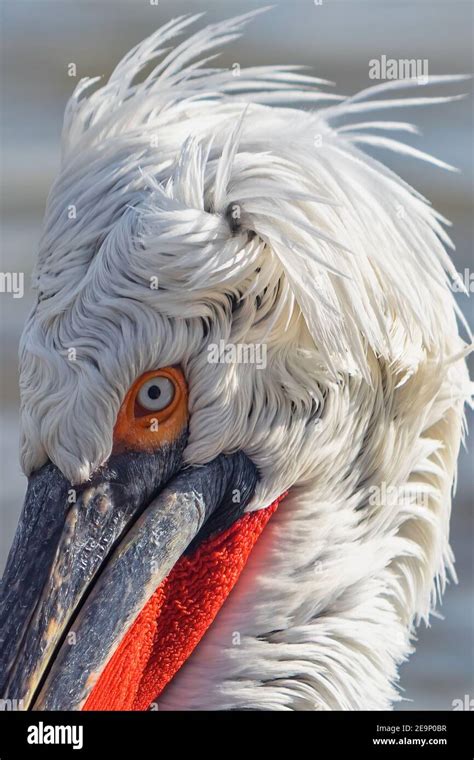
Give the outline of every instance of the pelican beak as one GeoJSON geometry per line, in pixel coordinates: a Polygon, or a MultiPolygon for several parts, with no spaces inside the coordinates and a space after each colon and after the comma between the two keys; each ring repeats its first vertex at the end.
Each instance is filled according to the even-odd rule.
{"type": "Polygon", "coordinates": [[[98,678],[127,631],[156,589],[185,551],[211,529],[218,513],[220,520],[234,520],[252,497],[257,477],[255,467],[243,453],[219,457],[205,466],[183,468],[182,456],[186,436],[182,436],[154,452],[130,451],[114,454],[86,485],[73,487],[54,464],[48,463],[30,477],[24,506],[0,590],[0,697],[18,701],[23,709],[81,709],[98,678]],[[236,488],[242,496],[237,506],[230,497],[236,488]]]}

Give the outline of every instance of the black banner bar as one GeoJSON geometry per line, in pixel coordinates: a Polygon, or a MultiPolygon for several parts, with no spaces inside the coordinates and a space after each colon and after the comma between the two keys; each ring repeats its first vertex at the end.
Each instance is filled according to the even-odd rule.
{"type": "Polygon", "coordinates": [[[174,745],[180,754],[187,750],[205,753],[209,747],[210,754],[243,751],[248,754],[255,740],[270,753],[274,748],[276,757],[281,755],[283,746],[293,745],[295,755],[304,751],[311,758],[327,757],[327,752],[350,757],[355,753],[362,753],[362,757],[452,758],[458,760],[472,760],[474,747],[472,736],[472,714],[468,712],[300,712],[185,712],[106,713],[78,712],[21,712],[7,711],[0,712],[0,760],[15,760],[19,757],[95,757],[101,751],[109,757],[142,757],[145,746],[150,748],[151,757],[167,754],[174,745]]]}

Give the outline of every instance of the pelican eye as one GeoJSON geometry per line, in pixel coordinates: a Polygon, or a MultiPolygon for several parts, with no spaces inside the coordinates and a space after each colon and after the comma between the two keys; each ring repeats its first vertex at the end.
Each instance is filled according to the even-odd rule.
{"type": "Polygon", "coordinates": [[[156,376],[146,381],[140,388],[137,394],[136,401],[143,409],[150,412],[154,412],[163,410],[173,401],[175,394],[175,387],[173,383],[169,378],[162,376],[156,376]]]}
{"type": "Polygon", "coordinates": [[[154,450],[163,444],[175,441],[182,435],[186,427],[188,418],[188,397],[186,380],[179,366],[172,365],[146,372],[137,379],[128,390],[118,413],[113,435],[115,453],[126,450],[145,451],[154,450]]]}

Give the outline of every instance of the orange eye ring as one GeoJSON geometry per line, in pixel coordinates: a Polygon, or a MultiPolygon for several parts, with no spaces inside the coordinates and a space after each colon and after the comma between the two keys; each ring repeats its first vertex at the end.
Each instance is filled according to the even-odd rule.
{"type": "Polygon", "coordinates": [[[129,450],[151,451],[163,444],[176,440],[183,431],[187,423],[188,417],[187,401],[188,397],[187,386],[182,371],[177,367],[172,366],[144,373],[141,377],[136,380],[127,393],[117,417],[114,429],[114,452],[129,450]],[[174,393],[168,404],[161,409],[151,410],[145,408],[138,399],[140,392],[146,384],[155,379],[163,378],[172,384],[174,393]]]}

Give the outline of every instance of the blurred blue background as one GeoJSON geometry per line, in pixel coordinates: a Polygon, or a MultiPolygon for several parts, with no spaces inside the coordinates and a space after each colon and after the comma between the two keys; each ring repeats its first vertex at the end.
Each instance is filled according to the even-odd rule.
{"type": "MultiPolygon", "coordinates": [[[[64,105],[77,80],[67,76],[68,63],[76,63],[78,76],[108,75],[119,58],[140,40],[170,18],[189,12],[206,11],[206,20],[213,21],[262,6],[257,2],[221,0],[203,3],[186,0],[100,0],[4,0],[0,3],[2,19],[1,130],[1,271],[24,271],[26,283],[34,259],[47,192],[58,166],[60,130],[64,105]]],[[[428,59],[429,74],[473,73],[473,5],[469,2],[357,0],[285,0],[250,24],[242,38],[223,51],[218,65],[278,63],[308,64],[316,75],[336,82],[338,92],[351,93],[371,84],[368,75],[370,60],[378,57],[428,59]]],[[[440,612],[446,619],[433,618],[430,629],[420,628],[417,652],[401,670],[401,682],[406,700],[400,709],[452,709],[452,700],[474,695],[473,672],[474,654],[472,456],[463,450],[452,522],[452,544],[456,555],[459,584],[449,586],[440,612]]],[[[466,100],[446,105],[392,112],[389,117],[419,124],[424,136],[410,138],[411,143],[461,168],[462,174],[446,173],[412,160],[376,153],[431,200],[436,208],[453,222],[454,259],[457,271],[473,270],[473,120],[472,91],[466,100]]],[[[8,294],[0,295],[0,475],[1,501],[0,524],[0,572],[12,539],[26,484],[18,466],[17,393],[17,347],[22,325],[32,300],[28,289],[23,299],[14,299],[8,294]]],[[[471,91],[469,83],[433,88],[433,94],[471,91]]],[[[472,297],[458,296],[472,326],[472,297]]]]}

